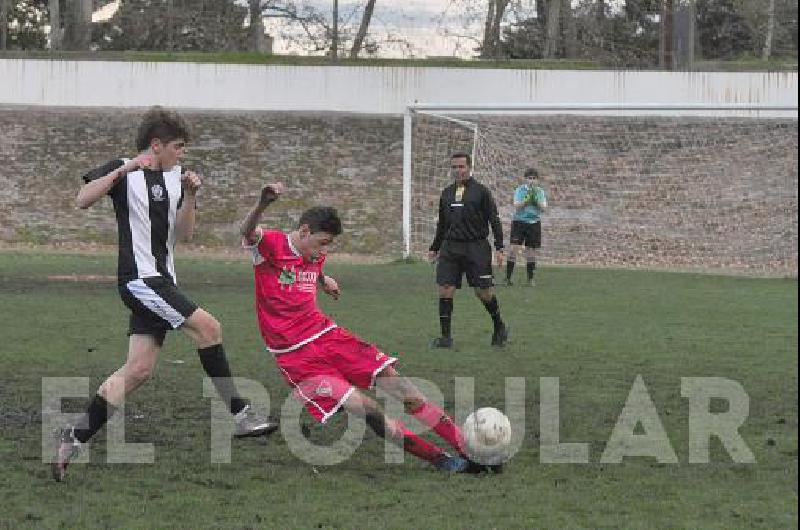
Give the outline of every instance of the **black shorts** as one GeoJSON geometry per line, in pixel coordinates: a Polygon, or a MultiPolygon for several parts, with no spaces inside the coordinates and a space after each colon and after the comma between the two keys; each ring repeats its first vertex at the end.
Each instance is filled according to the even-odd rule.
{"type": "Polygon", "coordinates": [[[526,247],[536,249],[541,247],[541,222],[529,223],[521,221],[512,221],[510,236],[510,245],[525,245],[526,247]]]}
{"type": "Polygon", "coordinates": [[[483,289],[493,287],[492,254],[490,244],[487,240],[464,242],[444,241],[439,253],[436,270],[436,281],[438,285],[453,285],[460,289],[462,282],[462,275],[466,274],[467,280],[469,286],[483,289]]]}
{"type": "Polygon", "coordinates": [[[181,293],[171,281],[159,276],[132,280],[126,283],[119,283],[119,292],[123,302],[131,311],[128,335],[138,334],[151,336],[155,338],[159,345],[163,345],[167,331],[180,327],[191,314],[196,310],[198,306],[181,293]]]}

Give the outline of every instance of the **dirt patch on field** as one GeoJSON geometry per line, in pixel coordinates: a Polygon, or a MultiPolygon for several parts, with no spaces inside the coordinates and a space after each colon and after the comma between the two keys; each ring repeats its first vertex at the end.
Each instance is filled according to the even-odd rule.
{"type": "Polygon", "coordinates": [[[110,275],[51,275],[46,278],[51,281],[87,282],[96,283],[116,283],[118,277],[110,275]]]}

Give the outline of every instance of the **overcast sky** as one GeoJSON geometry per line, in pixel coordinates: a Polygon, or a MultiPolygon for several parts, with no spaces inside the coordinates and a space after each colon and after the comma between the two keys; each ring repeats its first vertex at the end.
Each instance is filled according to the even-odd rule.
{"type": "MultiPolygon", "coordinates": [[[[474,20],[470,22],[469,17],[461,7],[453,7],[453,0],[377,0],[370,28],[370,37],[381,44],[380,56],[388,57],[419,56],[474,56],[475,41],[469,37],[480,36],[481,26],[474,20]],[[408,47],[398,43],[393,44],[385,41],[393,37],[399,37],[408,42],[408,47]]],[[[359,24],[365,0],[339,0],[340,18],[344,21],[344,25],[356,28],[359,24]]],[[[297,49],[293,49],[279,37],[280,31],[275,21],[268,21],[268,29],[276,38],[273,49],[278,53],[301,52],[297,49]]],[[[331,13],[333,0],[308,0],[315,8],[324,13],[331,13]]],[[[485,8],[481,8],[481,15],[485,8]]]]}

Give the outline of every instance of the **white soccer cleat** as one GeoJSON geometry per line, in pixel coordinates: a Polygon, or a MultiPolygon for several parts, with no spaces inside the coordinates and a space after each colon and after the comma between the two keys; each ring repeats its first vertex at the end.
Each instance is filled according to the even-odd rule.
{"type": "Polygon", "coordinates": [[[248,405],[234,416],[235,428],[233,436],[237,438],[253,437],[265,435],[268,435],[277,430],[279,426],[278,422],[260,416],[251,409],[250,405],[248,405]]]}

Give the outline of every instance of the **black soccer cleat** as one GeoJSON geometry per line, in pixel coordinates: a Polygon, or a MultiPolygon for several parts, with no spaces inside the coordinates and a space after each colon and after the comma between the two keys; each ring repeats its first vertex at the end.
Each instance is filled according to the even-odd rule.
{"type": "Polygon", "coordinates": [[[468,464],[462,472],[470,474],[480,474],[484,473],[491,474],[503,474],[503,464],[499,464],[491,465],[481,464],[474,461],[467,459],[468,464]]]}
{"type": "Polygon", "coordinates": [[[432,348],[437,348],[448,349],[453,347],[453,339],[450,337],[437,337],[431,341],[430,346],[432,348]]]}
{"type": "Polygon", "coordinates": [[[66,475],[67,468],[70,462],[79,452],[82,444],[74,437],[74,427],[68,427],[57,430],[56,435],[55,453],[51,468],[53,478],[58,482],[63,482],[66,475]]]}
{"type": "Polygon", "coordinates": [[[498,464],[494,465],[491,465],[487,466],[490,473],[498,474],[502,474],[504,471],[504,464],[498,464]]]}
{"type": "Polygon", "coordinates": [[[504,347],[508,339],[509,333],[509,328],[505,324],[501,324],[501,326],[494,331],[492,337],[491,342],[491,346],[504,347]]]}

